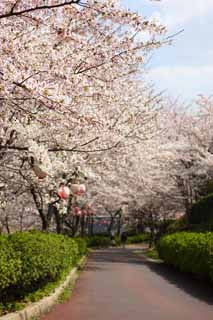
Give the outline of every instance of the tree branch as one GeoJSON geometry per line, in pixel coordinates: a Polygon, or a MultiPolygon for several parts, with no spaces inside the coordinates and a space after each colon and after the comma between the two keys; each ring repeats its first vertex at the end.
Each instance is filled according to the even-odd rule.
{"type": "MultiPolygon", "coordinates": [[[[120,143],[120,141],[119,141],[116,143],[108,147],[97,149],[90,149],[86,150],[82,149],[77,149],[77,146],[76,146],[72,148],[60,147],[50,148],[49,147],[48,152],[60,152],[64,151],[67,152],[86,153],[91,153],[108,151],[117,147],[120,143]]],[[[0,145],[0,151],[1,149],[23,151],[27,151],[30,149],[27,147],[23,147],[12,145],[14,146],[8,145],[0,145]]],[[[87,145],[92,142],[99,139],[100,138],[96,137],[88,142],[81,145],[80,147],[83,146],[87,145]]]]}
{"type": "Polygon", "coordinates": [[[66,2],[53,5],[46,5],[38,6],[26,9],[25,9],[18,11],[14,11],[15,7],[17,3],[17,1],[15,4],[8,13],[2,14],[0,15],[0,19],[2,19],[14,16],[19,16],[25,13],[33,12],[35,11],[47,9],[52,9],[61,7],[66,6],[73,4],[77,4],[81,1],[79,0],[73,0],[69,1],[66,1],[66,2]]]}

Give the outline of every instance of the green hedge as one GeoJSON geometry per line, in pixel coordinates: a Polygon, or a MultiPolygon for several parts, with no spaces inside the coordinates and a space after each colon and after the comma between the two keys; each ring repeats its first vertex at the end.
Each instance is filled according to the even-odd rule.
{"type": "Polygon", "coordinates": [[[157,248],[159,253],[159,257],[163,260],[168,264],[173,266],[180,270],[185,272],[189,272],[203,278],[210,278],[213,282],[213,233],[193,233],[182,232],[162,237],[158,243],[157,248]]]}
{"type": "Polygon", "coordinates": [[[203,198],[192,206],[188,216],[188,223],[191,225],[199,225],[203,227],[203,229],[208,230],[208,231],[213,230],[213,194],[209,194],[209,195],[203,198]]]}
{"type": "MultiPolygon", "coordinates": [[[[108,247],[112,245],[113,245],[113,241],[110,238],[110,237],[98,235],[94,236],[87,238],[87,246],[90,247],[108,247]]],[[[132,236],[128,236],[126,244],[130,244],[140,243],[144,242],[149,241],[150,235],[146,233],[142,234],[140,234],[132,236]]],[[[115,239],[114,244],[115,246],[119,246],[120,244],[120,237],[116,236],[115,239]]]]}
{"type": "Polygon", "coordinates": [[[75,240],[61,235],[37,232],[33,231],[34,232],[19,232],[9,236],[8,237],[0,236],[0,289],[1,303],[6,304],[11,301],[17,301],[24,298],[28,294],[34,292],[40,288],[45,286],[45,284],[53,282],[60,278],[62,274],[66,273],[76,264],[79,259],[86,251],[86,245],[84,240],[80,239],[75,240]]]}
{"type": "Polygon", "coordinates": [[[170,233],[174,233],[178,232],[187,231],[189,230],[189,225],[188,227],[186,216],[184,216],[176,220],[167,227],[166,232],[170,233]]]}
{"type": "Polygon", "coordinates": [[[107,247],[111,245],[111,241],[110,237],[102,236],[97,236],[99,235],[95,236],[94,236],[87,238],[87,246],[90,247],[107,247]]]}
{"type": "Polygon", "coordinates": [[[130,244],[135,244],[149,241],[150,237],[150,234],[146,233],[142,234],[140,234],[132,236],[130,236],[127,238],[127,242],[125,243],[130,244]]]}
{"type": "Polygon", "coordinates": [[[85,239],[81,238],[73,238],[76,243],[77,243],[80,256],[86,255],[87,253],[87,241],[85,239]]]}

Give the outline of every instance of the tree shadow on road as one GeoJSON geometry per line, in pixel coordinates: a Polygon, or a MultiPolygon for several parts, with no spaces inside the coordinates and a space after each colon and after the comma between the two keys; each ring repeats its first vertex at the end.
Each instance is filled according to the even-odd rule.
{"type": "Polygon", "coordinates": [[[154,262],[147,261],[143,261],[143,265],[144,264],[148,267],[154,272],[168,281],[175,286],[183,290],[188,294],[202,301],[204,301],[210,305],[213,305],[213,287],[206,281],[199,279],[197,279],[191,274],[184,273],[177,270],[172,267],[165,265],[164,263],[158,264],[154,262]]]}
{"type": "MultiPolygon", "coordinates": [[[[164,278],[168,282],[184,291],[188,294],[210,305],[213,305],[213,284],[212,286],[206,281],[194,278],[193,275],[181,272],[163,263],[160,263],[149,261],[143,256],[143,249],[133,248],[121,249],[123,248],[109,248],[111,249],[98,250],[91,254],[91,258],[95,260],[95,262],[106,264],[109,263],[122,263],[135,264],[147,267],[153,272],[159,276],[164,278]],[[137,251],[137,254],[134,252],[137,251]]],[[[99,268],[102,269],[102,267],[99,268]]]]}

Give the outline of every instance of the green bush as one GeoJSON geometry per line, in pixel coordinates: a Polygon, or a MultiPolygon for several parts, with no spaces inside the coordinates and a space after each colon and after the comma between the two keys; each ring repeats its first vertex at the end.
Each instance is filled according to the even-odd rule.
{"type": "MultiPolygon", "coordinates": [[[[32,232],[19,232],[6,237],[0,237],[0,288],[1,304],[6,304],[21,300],[26,296],[45,286],[47,284],[56,281],[64,274],[69,272],[70,269],[74,266],[81,255],[85,254],[86,250],[86,242],[81,239],[73,239],[61,235],[53,234],[48,234],[34,231],[32,232]]],[[[2,305],[0,305],[0,309],[2,309],[2,305]]]]}
{"type": "Polygon", "coordinates": [[[0,239],[0,296],[2,291],[3,290],[8,287],[12,284],[16,284],[18,281],[21,275],[21,271],[22,267],[21,261],[18,256],[11,244],[11,243],[8,242],[6,237],[1,236],[0,239]]]}
{"type": "Polygon", "coordinates": [[[169,233],[173,233],[178,232],[185,231],[189,230],[189,227],[187,223],[186,218],[185,216],[182,217],[174,221],[167,227],[166,231],[169,233]]]}
{"type": "Polygon", "coordinates": [[[173,266],[178,269],[185,272],[189,272],[203,278],[210,278],[213,282],[213,261],[212,257],[213,251],[213,233],[193,233],[181,232],[162,237],[158,243],[157,249],[159,253],[159,257],[163,260],[168,264],[173,266]]]}
{"type": "Polygon", "coordinates": [[[78,246],[79,254],[81,256],[85,255],[87,252],[87,243],[85,239],[81,238],[73,238],[75,242],[76,242],[78,246]]]}
{"type": "Polygon", "coordinates": [[[155,249],[157,248],[152,248],[152,249],[147,251],[144,253],[146,257],[156,260],[159,260],[159,255],[157,250],[155,249]]]}
{"type": "Polygon", "coordinates": [[[120,236],[116,235],[114,241],[115,239],[115,246],[120,246],[121,245],[121,241],[120,236]]]}
{"type": "Polygon", "coordinates": [[[90,247],[107,247],[111,245],[111,239],[109,237],[101,236],[93,236],[88,238],[87,239],[87,246],[90,247]]]}
{"type": "Polygon", "coordinates": [[[146,233],[142,233],[144,234],[133,235],[135,236],[130,236],[127,238],[127,242],[125,243],[130,244],[135,244],[149,241],[150,237],[150,234],[146,233]]]}
{"type": "Polygon", "coordinates": [[[213,194],[209,194],[209,195],[203,198],[199,201],[193,205],[189,213],[188,218],[188,223],[191,225],[198,225],[203,226],[203,229],[208,230],[213,230],[213,194]]]}

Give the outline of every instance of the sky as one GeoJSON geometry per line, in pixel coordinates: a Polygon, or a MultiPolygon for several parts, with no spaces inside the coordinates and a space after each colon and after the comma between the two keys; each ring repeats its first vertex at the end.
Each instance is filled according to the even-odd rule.
{"type": "Polygon", "coordinates": [[[157,50],[152,57],[149,63],[149,72],[148,79],[152,81],[158,90],[166,90],[166,94],[175,98],[177,97],[182,101],[187,103],[196,98],[200,94],[209,95],[213,94],[213,0],[144,0],[120,0],[123,6],[148,18],[156,18],[167,27],[168,36],[174,34],[183,29],[185,30],[174,38],[172,45],[167,46],[157,50]]]}

